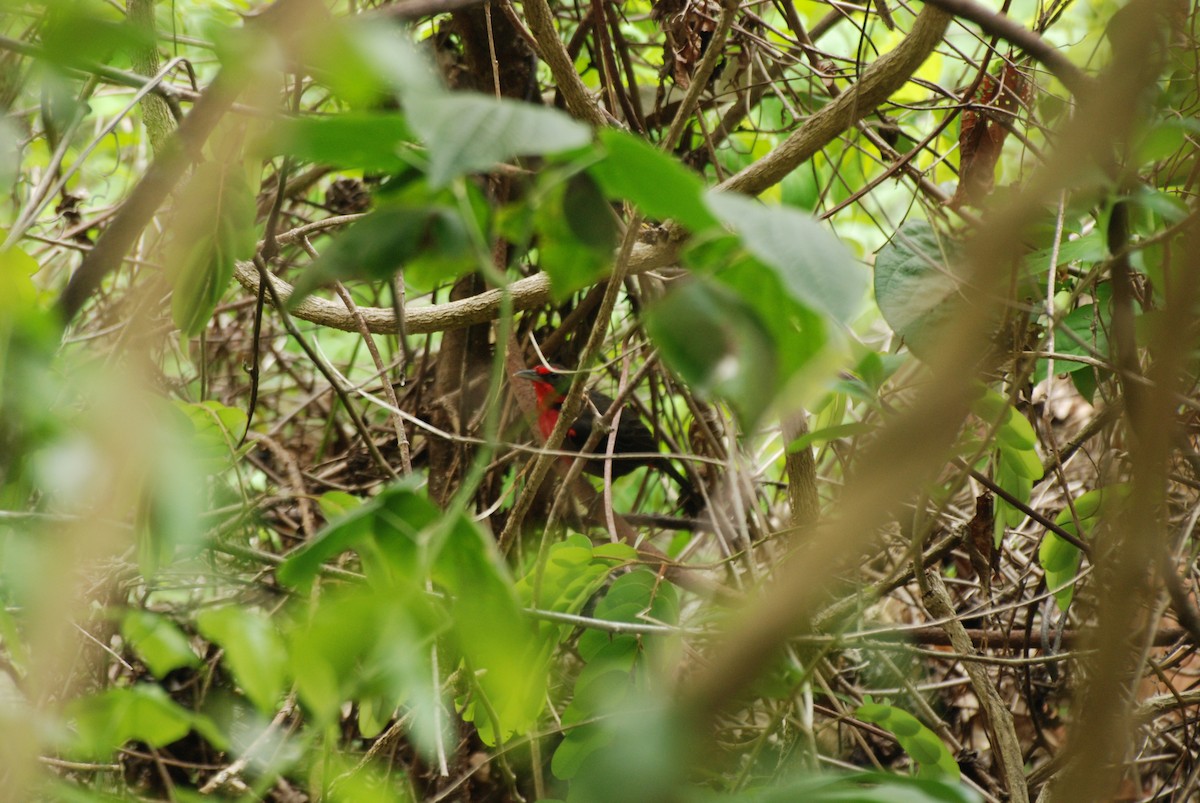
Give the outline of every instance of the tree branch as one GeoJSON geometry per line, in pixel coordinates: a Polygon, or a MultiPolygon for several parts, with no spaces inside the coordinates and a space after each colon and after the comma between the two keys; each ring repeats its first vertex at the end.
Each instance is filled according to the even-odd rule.
{"type": "Polygon", "coordinates": [[[927,4],[917,17],[911,31],[897,47],[882,56],[865,69],[858,83],[812,115],[806,124],[770,153],[720,184],[719,189],[757,195],[777,183],[827,145],[840,134],[871,113],[890,96],[902,87],[934,50],[944,35],[951,19],[950,14],[927,4]]]}
{"type": "MultiPolygon", "coordinates": [[[[406,306],[406,333],[415,334],[445,331],[485,322],[495,318],[499,311],[502,291],[495,288],[464,299],[425,307],[406,306]]],[[[308,296],[291,313],[299,319],[344,331],[358,331],[358,317],[349,313],[343,305],[315,296],[308,296]]],[[[551,299],[549,279],[545,273],[538,273],[508,285],[515,311],[529,310],[546,303],[551,299]]],[[[669,265],[676,260],[678,243],[636,244],[629,259],[628,276],[669,265]]],[[[391,307],[359,307],[358,312],[373,334],[397,334],[395,312],[391,307]]],[[[242,286],[252,293],[258,293],[259,275],[251,262],[240,262],[236,264],[235,277],[242,286]]],[[[281,299],[288,300],[295,289],[279,277],[272,277],[272,283],[281,299]]]]}
{"type": "MultiPolygon", "coordinates": [[[[58,307],[63,320],[69,323],[78,313],[86,301],[100,286],[106,276],[117,269],[148,223],[178,183],[189,166],[201,157],[202,149],[210,134],[231,107],[247,81],[253,77],[249,72],[223,69],[204,92],[130,194],[117,214],[72,276],[58,301],[58,307]]],[[[305,17],[321,7],[310,0],[289,0],[276,4],[264,18],[264,33],[288,31],[303,23],[305,17]]]]}
{"type": "Polygon", "coordinates": [[[1072,94],[1077,95],[1085,92],[1094,85],[1093,81],[1069,60],[1056,48],[1036,33],[1022,26],[1010,17],[996,13],[973,0],[927,0],[927,5],[932,5],[959,18],[975,23],[986,33],[1008,42],[1018,48],[1050,70],[1072,94]]]}
{"type": "MultiPolygon", "coordinates": [[[[963,666],[985,715],[995,754],[998,759],[1010,800],[1016,803],[1029,803],[1028,790],[1023,773],[1024,762],[1011,711],[1001,698],[985,667],[975,662],[964,662],[963,666]]],[[[966,630],[955,614],[950,597],[939,573],[934,571],[927,573],[927,592],[923,601],[931,616],[944,621],[942,625],[955,651],[964,654],[974,654],[974,646],[966,630]]]]}
{"type": "MultiPolygon", "coordinates": [[[[899,90],[941,40],[951,16],[928,5],[918,16],[911,32],[897,47],[866,67],[859,82],[809,118],[808,122],[774,151],[721,184],[719,189],[756,195],[776,183],[899,90]]],[[[440,305],[408,310],[407,331],[412,334],[442,331],[484,322],[495,317],[499,310],[500,290],[490,290],[471,298],[440,305]]],[[[652,244],[636,243],[630,258],[627,276],[672,264],[687,233],[677,224],[668,225],[668,236],[652,244]]],[[[297,318],[346,331],[356,331],[357,321],[339,304],[310,296],[292,311],[297,318]]],[[[551,57],[545,36],[554,29],[547,6],[545,19],[539,16],[546,0],[532,0],[524,6],[532,28],[570,105],[581,102],[581,97],[571,100],[570,79],[564,81],[554,66],[560,54],[570,64],[565,52],[551,57]]],[[[532,309],[550,300],[549,280],[543,273],[517,281],[510,286],[515,311],[532,309]]],[[[372,333],[389,334],[397,332],[392,310],[364,306],[360,310],[372,333]]],[[[239,264],[235,274],[239,282],[250,291],[257,292],[257,273],[250,264],[239,264]]],[[[592,114],[600,114],[589,101],[585,108],[572,109],[576,115],[597,126],[592,114]]],[[[292,288],[280,279],[273,279],[282,298],[290,295],[292,288]]],[[[572,64],[569,73],[576,83],[580,82],[572,64]]]]}
{"type": "Polygon", "coordinates": [[[539,46],[542,58],[549,66],[570,113],[575,117],[586,122],[596,129],[606,126],[606,121],[596,102],[583,83],[555,28],[552,13],[546,0],[525,0],[523,6],[528,26],[539,46]]]}

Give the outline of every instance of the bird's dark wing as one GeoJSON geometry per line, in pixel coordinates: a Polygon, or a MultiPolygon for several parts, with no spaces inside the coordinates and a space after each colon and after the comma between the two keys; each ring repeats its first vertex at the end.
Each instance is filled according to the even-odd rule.
{"type": "MultiPolygon", "coordinates": [[[[690,480],[665,457],[647,457],[633,460],[612,459],[612,477],[619,477],[628,474],[641,465],[651,466],[670,476],[680,487],[679,499],[688,515],[695,515],[702,506],[702,498],[696,492],[690,480]]],[[[659,443],[633,407],[626,407],[621,414],[617,429],[617,436],[613,451],[614,455],[643,454],[653,455],[659,453],[659,443]]],[[[587,393],[592,405],[587,404],[568,433],[567,442],[575,450],[581,449],[590,435],[595,424],[595,418],[591,405],[602,415],[606,413],[614,401],[605,394],[596,390],[591,390],[587,393]]],[[[593,458],[585,466],[586,473],[603,476],[605,460],[593,458]]],[[[593,453],[603,455],[607,452],[607,439],[601,438],[593,453]]]]}

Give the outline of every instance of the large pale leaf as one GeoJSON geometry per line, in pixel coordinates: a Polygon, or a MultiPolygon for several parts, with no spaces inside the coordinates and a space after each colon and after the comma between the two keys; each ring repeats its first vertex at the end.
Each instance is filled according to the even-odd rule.
{"type": "Polygon", "coordinates": [[[459,175],[487,170],[514,157],[524,155],[541,155],[574,149],[588,144],[591,140],[590,130],[561,111],[506,99],[498,99],[472,92],[414,92],[406,96],[405,101],[408,122],[425,143],[429,153],[428,179],[433,188],[442,187],[459,175]]]}
{"type": "Polygon", "coordinates": [[[588,169],[609,196],[631,201],[647,216],[661,220],[674,219],[696,233],[717,225],[716,218],[704,204],[704,185],[700,178],[681,165],[678,160],[660,151],[634,135],[614,129],[605,129],[599,135],[606,157],[588,169]]]}
{"type": "Polygon", "coordinates": [[[745,426],[751,426],[769,405],[776,389],[779,362],[776,342],[755,311],[734,292],[706,278],[696,278],[675,287],[647,311],[646,327],[668,364],[693,388],[725,399],[738,414],[745,426]]]}
{"type": "Polygon", "coordinates": [[[226,664],[247,696],[261,712],[268,715],[274,713],[287,681],[287,656],[283,642],[274,624],[264,613],[252,608],[221,607],[205,610],[198,616],[197,623],[202,634],[224,650],[226,664]]]}
{"type": "Polygon", "coordinates": [[[723,223],[740,236],[743,246],[778,275],[785,291],[798,301],[841,322],[849,322],[861,309],[866,297],[869,276],[844,245],[829,231],[805,213],[786,207],[768,206],[740,194],[712,191],[706,197],[707,205],[723,223]]]}
{"type": "Polygon", "coordinates": [[[936,343],[940,328],[951,313],[962,292],[961,284],[954,272],[952,264],[958,251],[953,244],[944,241],[927,222],[912,221],[903,225],[877,255],[875,262],[875,291],[876,301],[884,318],[892,329],[905,340],[910,349],[919,356],[926,352],[936,343]]]}
{"type": "Polygon", "coordinates": [[[314,163],[367,170],[398,171],[412,162],[401,151],[411,147],[415,138],[401,115],[396,112],[364,111],[345,113],[327,117],[317,117],[283,120],[276,124],[273,135],[264,145],[271,154],[286,154],[314,163]]]}
{"type": "Polygon", "coordinates": [[[420,259],[424,270],[440,278],[452,278],[475,264],[466,226],[457,210],[436,204],[425,205],[388,203],[350,226],[298,279],[289,303],[293,307],[318,287],[336,280],[343,281],[359,279],[381,281],[388,280],[408,263],[420,259]]]}

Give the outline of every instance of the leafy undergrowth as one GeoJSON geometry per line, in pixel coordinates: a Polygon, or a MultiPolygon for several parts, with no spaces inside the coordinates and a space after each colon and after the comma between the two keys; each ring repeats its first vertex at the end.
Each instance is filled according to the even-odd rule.
{"type": "Polygon", "coordinates": [[[942,12],[804,4],[641,3],[509,6],[281,2],[264,12],[221,3],[14,3],[0,24],[0,179],[5,182],[0,278],[0,796],[18,800],[826,801],[1181,800],[1196,798],[1196,598],[1198,243],[1194,10],[1051,6],[1036,20],[948,22],[942,12]],[[580,379],[562,401],[575,446],[590,429],[598,457],[574,466],[569,450],[544,448],[552,416],[521,369],[545,363],[580,379]],[[983,41],[1021,24],[1030,57],[983,41]]]}

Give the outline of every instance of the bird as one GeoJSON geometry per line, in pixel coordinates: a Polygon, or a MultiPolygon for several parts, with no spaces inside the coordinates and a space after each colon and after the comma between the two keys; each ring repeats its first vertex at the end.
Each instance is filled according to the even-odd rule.
{"type": "MultiPolygon", "coordinates": [[[[583,471],[594,476],[604,476],[605,462],[611,462],[611,477],[616,478],[629,474],[639,466],[649,466],[667,475],[679,486],[679,500],[688,515],[698,514],[702,501],[691,481],[664,456],[652,456],[659,453],[659,441],[634,410],[627,407],[622,410],[616,429],[616,437],[612,452],[616,456],[638,454],[644,457],[606,461],[603,457],[607,452],[607,437],[602,437],[592,453],[598,457],[585,460],[583,471]]],[[[562,405],[572,381],[572,375],[555,366],[539,365],[516,372],[513,377],[532,381],[537,398],[539,431],[547,439],[558,421],[562,405]]],[[[595,425],[594,409],[604,416],[614,403],[612,398],[594,388],[586,391],[589,402],[568,429],[564,438],[564,449],[578,451],[584,447],[595,425]]]]}

